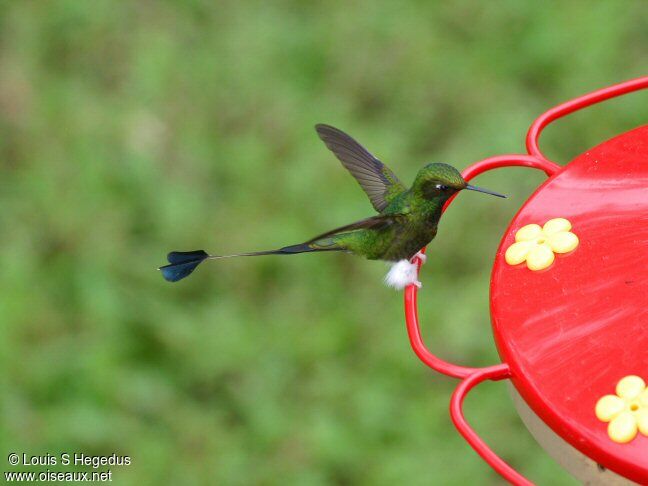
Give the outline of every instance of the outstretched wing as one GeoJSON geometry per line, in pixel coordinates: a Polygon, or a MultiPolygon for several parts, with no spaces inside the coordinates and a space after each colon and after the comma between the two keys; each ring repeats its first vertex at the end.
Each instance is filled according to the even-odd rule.
{"type": "Polygon", "coordinates": [[[377,230],[385,228],[399,222],[404,222],[406,216],[402,214],[381,214],[358,221],[329,231],[317,236],[306,242],[306,244],[310,244],[322,239],[342,233],[364,229],[372,229],[377,230]]]}
{"type": "Polygon", "coordinates": [[[369,198],[376,211],[382,212],[394,198],[407,189],[391,170],[350,136],[340,130],[326,124],[318,124],[315,128],[320,138],[356,179],[369,198]]]}

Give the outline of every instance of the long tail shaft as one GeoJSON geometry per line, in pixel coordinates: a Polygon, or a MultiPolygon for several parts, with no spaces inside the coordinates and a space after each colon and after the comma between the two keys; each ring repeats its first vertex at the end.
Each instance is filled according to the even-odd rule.
{"type": "Polygon", "coordinates": [[[275,250],[271,250],[225,255],[209,255],[206,259],[221,259],[237,257],[257,256],[272,255],[278,255],[293,254],[316,251],[318,250],[309,246],[308,244],[304,243],[305,244],[300,244],[288,246],[275,250]]]}

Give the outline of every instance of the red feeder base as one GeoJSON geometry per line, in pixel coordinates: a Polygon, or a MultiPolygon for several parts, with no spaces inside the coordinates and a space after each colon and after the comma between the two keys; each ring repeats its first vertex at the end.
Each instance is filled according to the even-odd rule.
{"type": "Polygon", "coordinates": [[[509,365],[514,386],[533,411],[559,435],[596,462],[637,481],[648,482],[648,437],[638,434],[630,443],[620,444],[612,441],[607,432],[607,424],[598,420],[594,412],[597,401],[606,394],[613,394],[618,381],[628,374],[648,378],[648,125],[613,139],[583,154],[546,182],[526,203],[511,223],[496,256],[491,283],[491,310],[494,333],[501,358],[509,365]],[[556,256],[554,263],[544,271],[532,272],[524,265],[511,266],[504,260],[504,252],[514,241],[515,231],[530,223],[543,223],[555,217],[564,217],[572,223],[572,230],[580,239],[580,245],[570,254],[556,256]]]}

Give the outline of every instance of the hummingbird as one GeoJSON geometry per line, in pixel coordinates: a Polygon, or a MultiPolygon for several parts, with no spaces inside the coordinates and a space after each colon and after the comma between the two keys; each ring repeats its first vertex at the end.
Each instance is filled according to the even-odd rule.
{"type": "Polygon", "coordinates": [[[357,181],[368,197],[378,214],[326,232],[302,243],[286,246],[279,249],[227,255],[211,255],[203,250],[191,251],[173,251],[167,255],[168,264],[159,268],[167,281],[176,282],[190,275],[202,261],[235,257],[273,255],[289,255],[314,252],[347,252],[373,260],[383,260],[391,263],[391,268],[385,279],[386,284],[399,290],[411,284],[420,286],[415,258],[425,261],[425,255],[419,251],[435,238],[443,206],[453,195],[465,189],[504,198],[502,194],[468,184],[457,169],[445,163],[430,163],[419,170],[410,189],[406,187],[389,168],[349,135],[338,129],[326,124],[319,124],[314,127],[319,137],[357,181]]]}

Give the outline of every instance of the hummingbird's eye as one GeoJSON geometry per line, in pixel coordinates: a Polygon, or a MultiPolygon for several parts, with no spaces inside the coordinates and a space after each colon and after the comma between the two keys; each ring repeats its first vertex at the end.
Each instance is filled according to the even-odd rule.
{"type": "Polygon", "coordinates": [[[442,191],[446,191],[450,188],[448,186],[441,184],[437,184],[436,183],[435,188],[442,191]]]}

